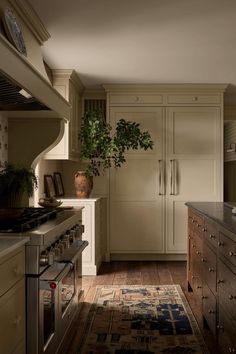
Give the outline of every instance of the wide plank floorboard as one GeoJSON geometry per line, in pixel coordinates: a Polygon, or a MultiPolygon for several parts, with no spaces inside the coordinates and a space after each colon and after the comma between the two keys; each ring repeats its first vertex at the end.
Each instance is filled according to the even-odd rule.
{"type": "Polygon", "coordinates": [[[73,332],[74,334],[68,350],[65,354],[79,354],[79,344],[81,337],[82,329],[86,321],[95,292],[96,286],[111,285],[164,285],[179,284],[185,294],[190,306],[202,332],[208,346],[211,354],[217,354],[214,339],[210,332],[206,329],[203,326],[200,310],[193,293],[187,291],[187,283],[186,276],[187,272],[186,267],[186,262],[176,261],[115,261],[108,263],[103,263],[100,268],[98,276],[83,276],[84,301],[84,305],[80,311],[80,315],[75,324],[76,328],[73,332]]]}

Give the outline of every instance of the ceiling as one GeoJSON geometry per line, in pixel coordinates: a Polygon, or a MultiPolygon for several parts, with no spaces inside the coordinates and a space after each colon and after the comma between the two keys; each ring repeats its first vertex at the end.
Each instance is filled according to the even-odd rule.
{"type": "Polygon", "coordinates": [[[44,45],[43,50],[45,59],[51,68],[66,69],[76,69],[85,87],[90,88],[96,87],[106,83],[146,83],[229,83],[232,94],[227,96],[229,101],[236,92],[236,0],[65,0],[53,0],[47,1],[29,0],[52,37],[44,45]]]}

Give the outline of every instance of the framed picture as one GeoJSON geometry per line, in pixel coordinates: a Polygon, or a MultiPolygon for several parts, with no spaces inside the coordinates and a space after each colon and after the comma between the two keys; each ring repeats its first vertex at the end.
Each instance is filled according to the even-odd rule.
{"type": "Polygon", "coordinates": [[[44,175],[44,186],[45,192],[47,197],[54,197],[56,196],[56,192],[54,182],[52,175],[44,175]]]}
{"type": "Polygon", "coordinates": [[[64,196],[64,189],[61,173],[57,172],[55,172],[54,175],[54,180],[55,186],[56,196],[64,196]]]}

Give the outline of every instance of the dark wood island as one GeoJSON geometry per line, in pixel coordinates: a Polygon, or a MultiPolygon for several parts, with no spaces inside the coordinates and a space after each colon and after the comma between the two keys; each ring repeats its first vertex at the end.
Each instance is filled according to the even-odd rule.
{"type": "Polygon", "coordinates": [[[187,278],[189,291],[193,291],[199,304],[204,322],[215,336],[217,341],[220,353],[236,353],[236,215],[232,214],[232,208],[228,203],[212,202],[190,202],[185,204],[188,206],[188,255],[187,278]]]}

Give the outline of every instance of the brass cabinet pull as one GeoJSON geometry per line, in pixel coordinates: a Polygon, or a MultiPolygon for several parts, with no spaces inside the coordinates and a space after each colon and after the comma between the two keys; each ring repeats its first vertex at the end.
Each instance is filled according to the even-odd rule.
{"type": "Polygon", "coordinates": [[[214,272],[214,268],[209,267],[208,271],[209,269],[209,272],[214,272]]]}
{"type": "Polygon", "coordinates": [[[177,174],[176,167],[176,160],[170,160],[170,195],[176,195],[176,182],[177,184],[176,178],[177,180],[176,175],[177,174]]]}
{"type": "Polygon", "coordinates": [[[209,315],[210,314],[214,314],[216,312],[213,310],[208,310],[209,315]]]}
{"type": "Polygon", "coordinates": [[[222,330],[224,330],[224,327],[222,325],[218,324],[217,327],[217,329],[222,330]]]}
{"type": "Polygon", "coordinates": [[[219,279],[217,282],[218,284],[223,283],[224,283],[224,280],[223,279],[219,279]]]}
{"type": "Polygon", "coordinates": [[[164,168],[164,161],[162,160],[158,160],[159,164],[159,195],[162,196],[160,195],[165,195],[165,186],[164,175],[165,177],[164,168]]]}
{"type": "Polygon", "coordinates": [[[230,251],[228,254],[230,257],[235,256],[236,256],[236,254],[235,253],[230,251]]]}
{"type": "Polygon", "coordinates": [[[211,234],[209,236],[210,239],[215,239],[215,235],[211,234]]]}
{"type": "Polygon", "coordinates": [[[231,293],[228,297],[230,301],[231,300],[236,299],[236,296],[233,296],[231,293]]]}

